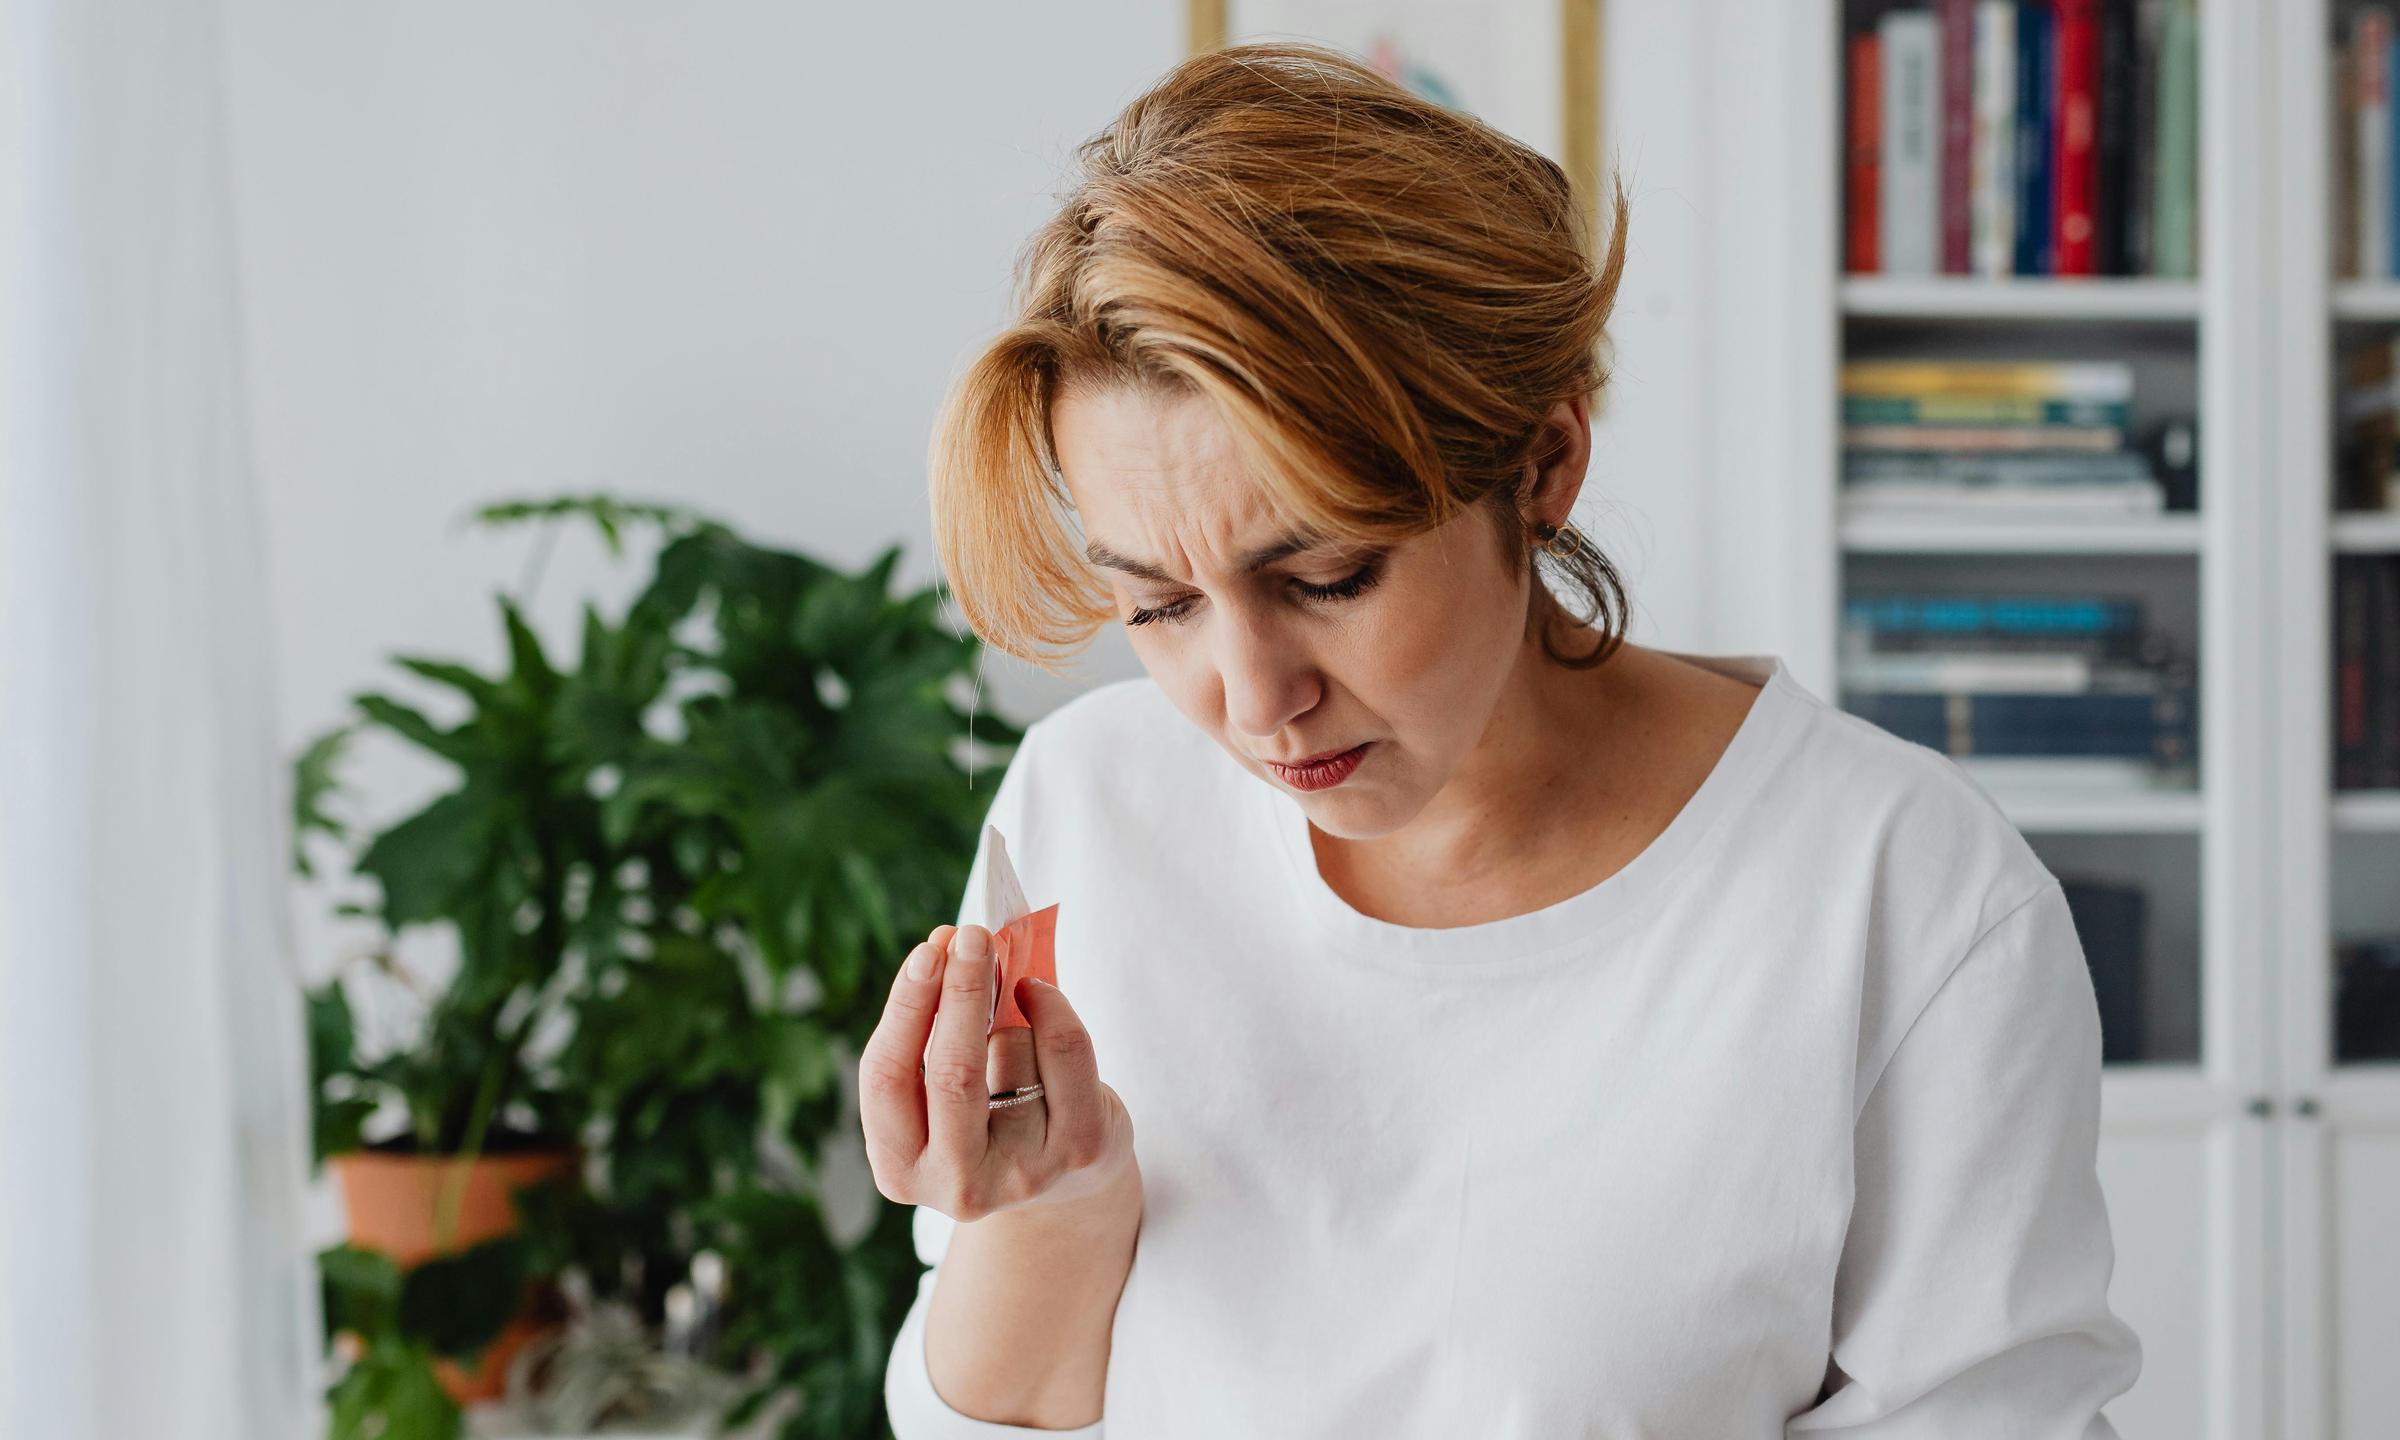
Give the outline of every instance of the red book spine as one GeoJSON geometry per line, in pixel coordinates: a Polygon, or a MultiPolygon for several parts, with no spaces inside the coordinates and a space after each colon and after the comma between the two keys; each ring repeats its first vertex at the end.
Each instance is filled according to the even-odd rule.
{"type": "Polygon", "coordinates": [[[2098,0],[2058,0],[2056,15],[2058,75],[2056,143],[2053,171],[2053,210],[2054,273],[2060,275],[2092,275],[2097,274],[2096,211],[2099,32],[2098,0]]]}
{"type": "Polygon", "coordinates": [[[1940,172],[1941,271],[1962,275],[1971,271],[1972,202],[1971,180],[1973,123],[1975,0],[1941,0],[1939,15],[1942,126],[1940,172]]]}
{"type": "Polygon", "coordinates": [[[1857,273],[1879,272],[1881,109],[1880,39],[1873,31],[1853,34],[1849,43],[1848,172],[1847,240],[1848,270],[1857,273]]]}

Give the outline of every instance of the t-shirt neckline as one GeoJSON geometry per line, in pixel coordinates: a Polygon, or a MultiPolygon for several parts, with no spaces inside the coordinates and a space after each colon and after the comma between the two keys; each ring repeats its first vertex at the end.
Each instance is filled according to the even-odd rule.
{"type": "Polygon", "coordinates": [[[1662,650],[1658,652],[1762,686],[1733,737],[1699,787],[1669,823],[1634,859],[1591,887],[1531,912],[1464,926],[1433,928],[1401,925],[1359,912],[1326,882],[1317,866],[1306,814],[1296,796],[1262,782],[1296,902],[1321,942],[1349,951],[1417,964],[1508,963],[1596,937],[1636,918],[1661,894],[1662,886],[1753,789],[1794,718],[1809,699],[1777,655],[1709,655],[1662,650]]]}

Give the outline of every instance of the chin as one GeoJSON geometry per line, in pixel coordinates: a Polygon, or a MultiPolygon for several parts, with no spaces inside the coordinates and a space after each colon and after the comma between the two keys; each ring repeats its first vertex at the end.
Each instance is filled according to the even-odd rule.
{"type": "Polygon", "coordinates": [[[1388,797],[1374,796],[1363,792],[1348,794],[1342,792],[1348,787],[1338,787],[1334,790],[1296,795],[1304,812],[1315,827],[1333,837],[1346,840],[1370,840],[1389,834],[1402,826],[1411,815],[1396,813],[1388,797]]]}

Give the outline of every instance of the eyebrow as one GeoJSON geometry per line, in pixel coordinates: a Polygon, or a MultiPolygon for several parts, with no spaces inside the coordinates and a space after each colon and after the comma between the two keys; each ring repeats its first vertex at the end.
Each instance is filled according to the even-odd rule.
{"type": "MultiPolygon", "coordinates": [[[[1121,555],[1101,540],[1092,540],[1086,546],[1086,556],[1092,563],[1162,584],[1183,583],[1154,563],[1121,555]]],[[[1274,562],[1316,547],[1325,542],[1314,536],[1292,535],[1252,550],[1240,560],[1240,573],[1252,573],[1274,562]]]]}

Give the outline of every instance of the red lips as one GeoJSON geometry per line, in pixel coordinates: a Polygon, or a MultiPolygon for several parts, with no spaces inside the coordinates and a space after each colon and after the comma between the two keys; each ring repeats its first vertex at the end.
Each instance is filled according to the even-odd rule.
{"type": "Polygon", "coordinates": [[[1286,764],[1270,761],[1263,762],[1273,774],[1295,789],[1305,791],[1323,790],[1342,783],[1356,770],[1373,742],[1365,742],[1348,750],[1327,753],[1296,764],[1286,764]]]}

